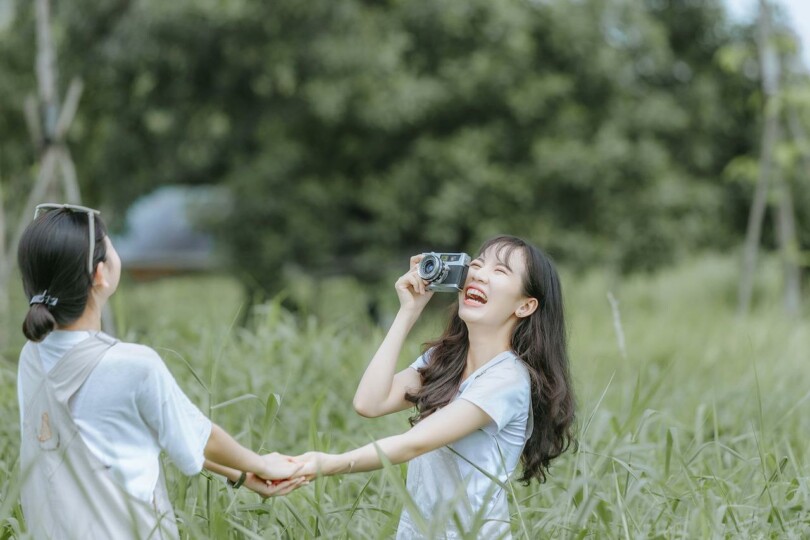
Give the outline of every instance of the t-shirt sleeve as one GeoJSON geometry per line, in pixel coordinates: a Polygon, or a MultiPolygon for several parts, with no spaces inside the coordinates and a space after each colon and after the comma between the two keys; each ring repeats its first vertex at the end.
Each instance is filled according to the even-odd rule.
{"type": "Polygon", "coordinates": [[[415,370],[419,370],[427,365],[427,359],[426,361],[425,356],[424,354],[420,356],[409,366],[415,370]]]}
{"type": "Polygon", "coordinates": [[[204,461],[204,449],[212,430],[212,423],[185,395],[161,359],[157,357],[152,363],[150,371],[142,381],[136,397],[139,410],[147,424],[156,433],[160,447],[164,450],[180,471],[187,475],[197,474],[201,471],[204,461]]]}
{"type": "Polygon", "coordinates": [[[530,394],[530,385],[527,377],[520,371],[512,366],[503,365],[487,371],[473,381],[467,386],[459,397],[472,403],[484,411],[495,423],[499,432],[513,420],[528,413],[530,394]]]}
{"type": "Polygon", "coordinates": [[[418,357],[410,366],[412,369],[418,370],[428,365],[429,358],[431,353],[434,349],[430,349],[418,357]]]}

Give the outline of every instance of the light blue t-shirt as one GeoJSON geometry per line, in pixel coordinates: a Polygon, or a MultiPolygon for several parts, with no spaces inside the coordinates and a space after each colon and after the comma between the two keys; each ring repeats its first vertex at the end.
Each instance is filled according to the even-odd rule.
{"type": "MultiPolygon", "coordinates": [[[[481,470],[505,483],[518,465],[525,444],[531,434],[531,399],[530,378],[526,365],[511,351],[505,351],[487,362],[463,381],[454,399],[464,399],[479,407],[491,417],[492,423],[449,445],[422,455],[410,461],[408,465],[407,489],[417,509],[430,529],[423,535],[407,504],[403,510],[397,533],[398,540],[418,538],[458,538],[462,536],[453,517],[456,512],[465,532],[474,527],[481,538],[511,538],[509,512],[505,490],[481,470]]],[[[430,350],[411,365],[415,370],[425,366],[429,360],[430,350]]]]}

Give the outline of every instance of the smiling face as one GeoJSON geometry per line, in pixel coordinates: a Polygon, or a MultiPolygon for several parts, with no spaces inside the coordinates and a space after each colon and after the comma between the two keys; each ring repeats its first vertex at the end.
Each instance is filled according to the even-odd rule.
{"type": "Polygon", "coordinates": [[[524,278],[526,271],[526,259],[523,249],[503,244],[496,244],[490,246],[471,262],[464,288],[459,294],[459,316],[468,326],[472,324],[497,328],[501,328],[505,325],[514,326],[519,318],[530,315],[537,308],[537,300],[524,294],[524,278]]]}

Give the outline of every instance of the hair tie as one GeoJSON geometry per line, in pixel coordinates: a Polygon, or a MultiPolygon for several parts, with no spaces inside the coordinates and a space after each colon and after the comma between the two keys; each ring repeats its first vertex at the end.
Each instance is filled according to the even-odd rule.
{"type": "Polygon", "coordinates": [[[50,308],[56,306],[58,302],[58,298],[47,294],[47,289],[43,293],[35,295],[30,299],[29,305],[39,304],[43,304],[50,308]]]}

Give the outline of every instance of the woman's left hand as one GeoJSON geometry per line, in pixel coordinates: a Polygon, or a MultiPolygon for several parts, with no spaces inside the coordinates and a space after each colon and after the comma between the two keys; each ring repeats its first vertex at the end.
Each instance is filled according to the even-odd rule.
{"type": "Polygon", "coordinates": [[[335,473],[334,455],[321,452],[312,451],[295,457],[296,461],[303,464],[302,468],[298,471],[297,475],[302,475],[310,479],[319,475],[330,475],[335,473]]]}

